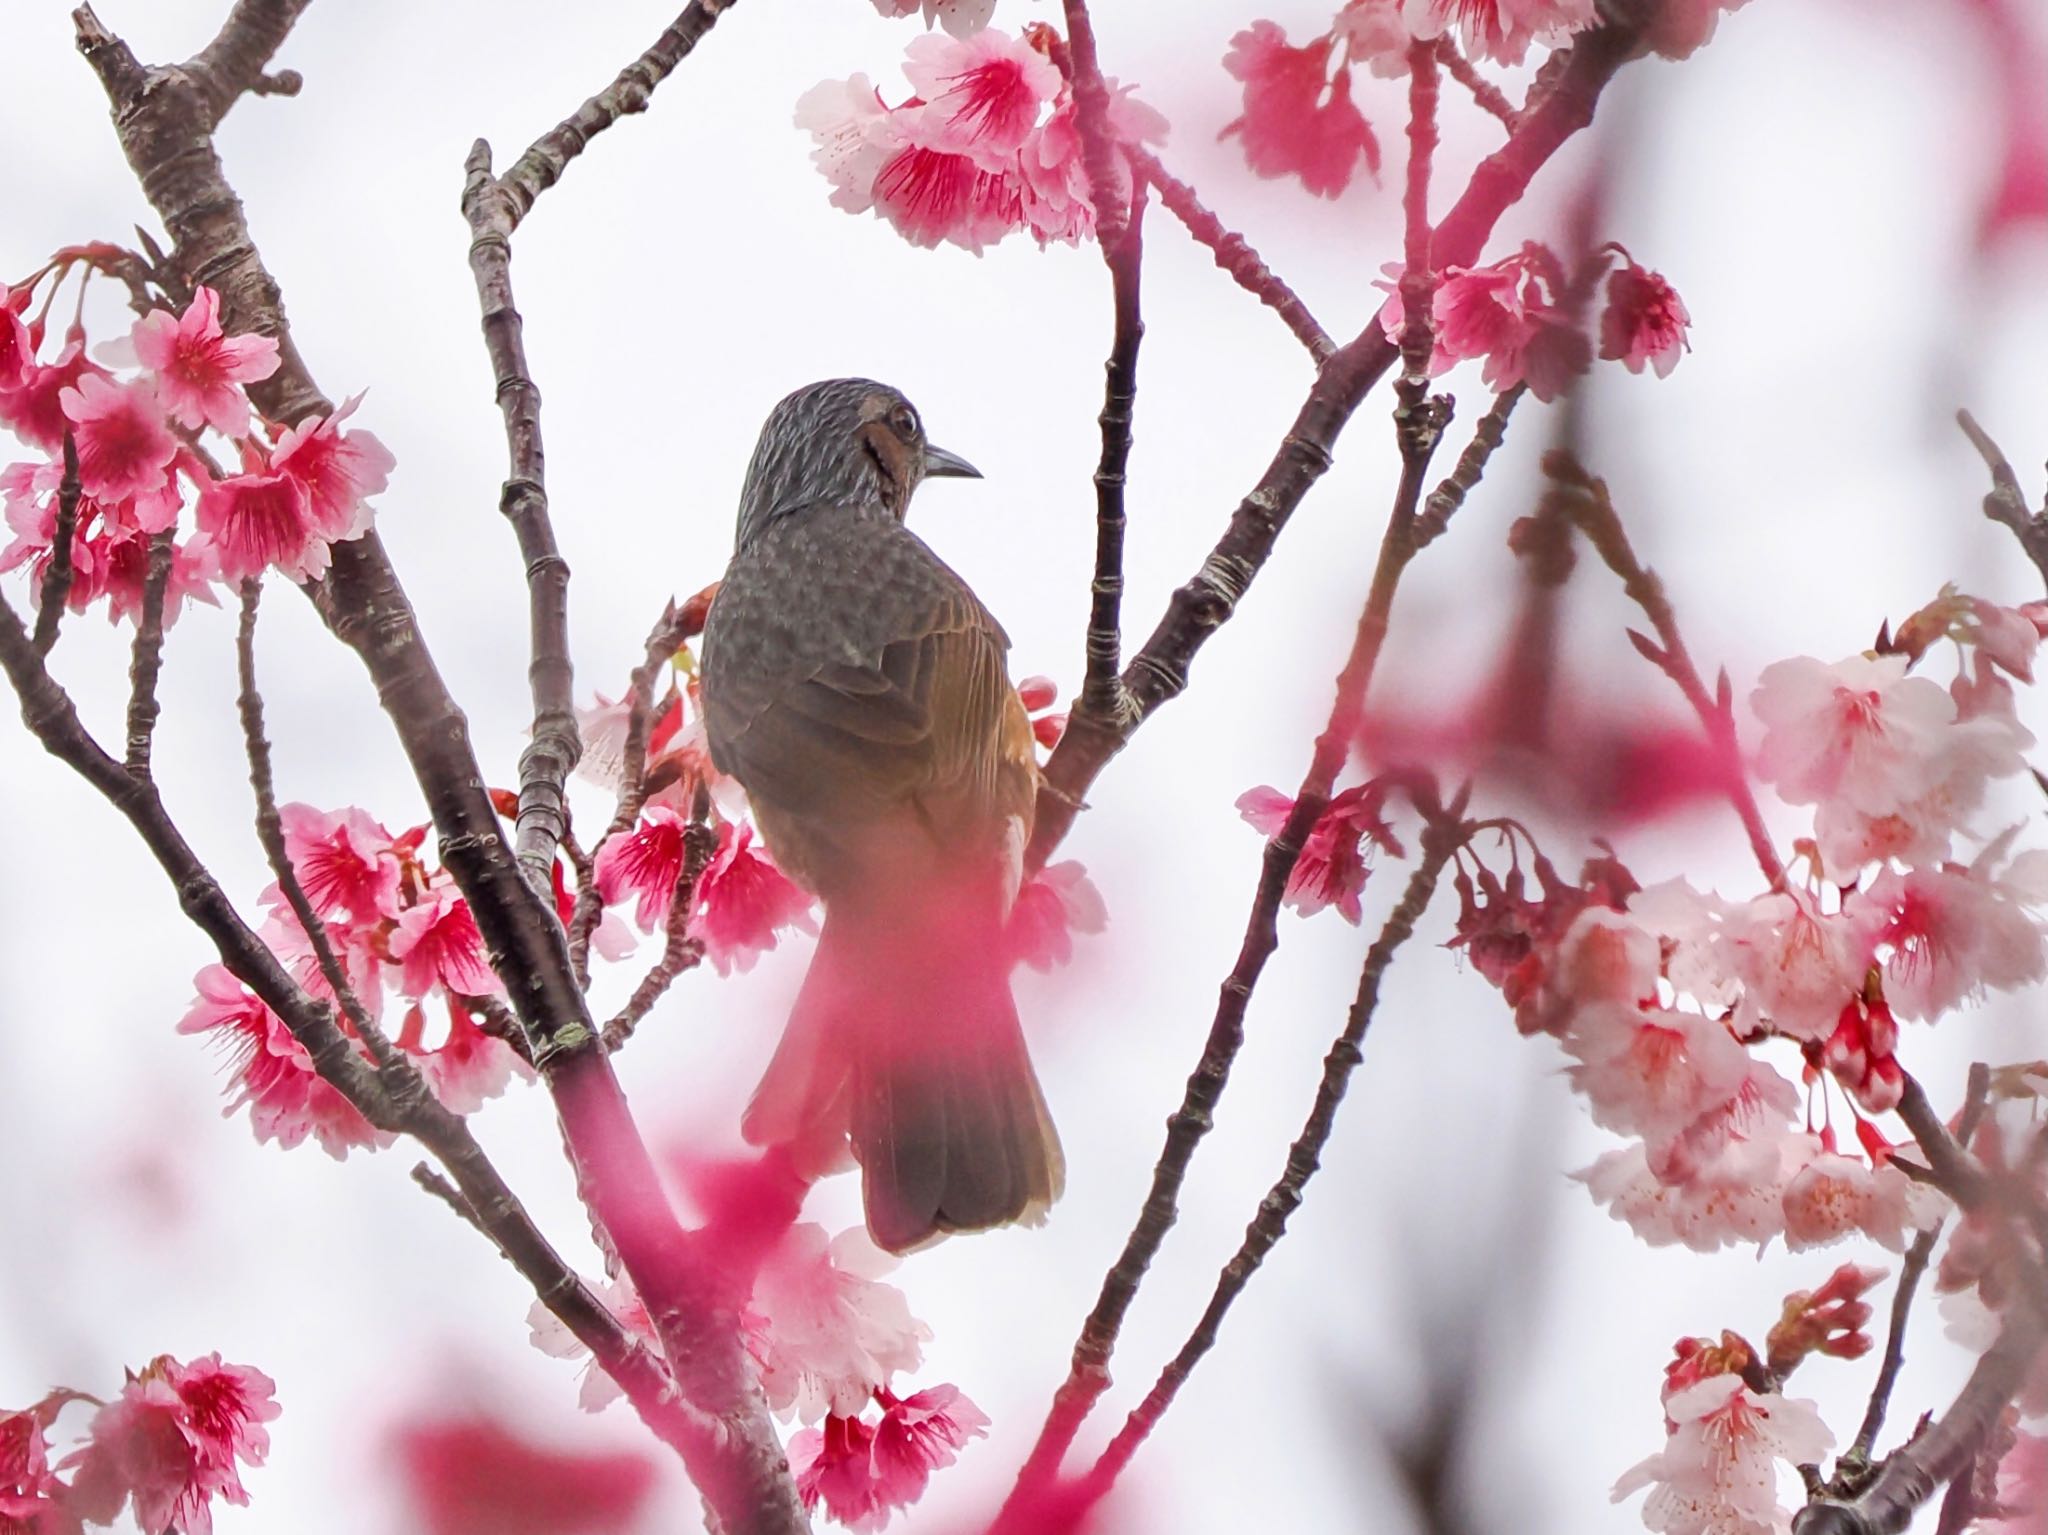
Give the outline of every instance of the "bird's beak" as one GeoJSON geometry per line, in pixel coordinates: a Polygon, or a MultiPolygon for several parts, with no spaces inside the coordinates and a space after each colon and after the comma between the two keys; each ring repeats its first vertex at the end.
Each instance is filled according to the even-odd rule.
{"type": "Polygon", "coordinates": [[[945,449],[927,444],[924,456],[924,476],[929,477],[949,477],[982,478],[980,471],[963,458],[945,449]]]}

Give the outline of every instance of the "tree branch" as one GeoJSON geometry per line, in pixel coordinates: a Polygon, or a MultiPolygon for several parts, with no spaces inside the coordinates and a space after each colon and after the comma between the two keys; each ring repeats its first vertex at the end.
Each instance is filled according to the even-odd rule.
{"type": "Polygon", "coordinates": [[[132,775],[147,779],[150,775],[154,731],[161,711],[156,692],[161,671],[167,589],[174,557],[174,532],[168,529],[150,536],[140,612],[131,649],[130,694],[126,719],[126,768],[132,775]]]}
{"type": "Polygon", "coordinates": [[[1436,40],[1438,58],[1444,70],[1471,94],[1477,105],[1500,121],[1511,132],[1519,125],[1520,115],[1500,89],[1482,75],[1474,64],[1460,51],[1452,38],[1447,35],[1436,40]]]}
{"type": "Polygon", "coordinates": [[[2030,512],[2009,459],[1966,409],[1958,410],[1956,420],[1984,461],[1993,479],[1993,488],[1982,501],[1984,516],[2009,528],[2041,575],[2048,582],[2048,508],[2040,513],[2030,512]]]}
{"type": "Polygon", "coordinates": [[[67,424],[63,438],[63,474],[60,480],[51,554],[39,595],[33,638],[36,654],[46,657],[54,647],[75,576],[73,543],[75,538],[77,512],[82,490],[74,432],[67,424]]]}
{"type": "Polygon", "coordinates": [[[211,108],[209,127],[216,125],[243,93],[295,95],[303,82],[295,71],[283,71],[273,77],[264,71],[311,0],[237,0],[215,38],[182,67],[207,95],[211,108]]]}
{"type": "MultiPolygon", "coordinates": [[[[1092,781],[1155,710],[1185,690],[1193,658],[1230,616],[1271,553],[1294,510],[1331,463],[1336,440],[1372,386],[1387,372],[1398,354],[1376,318],[1325,361],[1290,429],[1259,482],[1234,511],[1229,526],[1193,577],[1174,593],[1153,634],[1125,666],[1124,681],[1133,701],[1126,720],[1114,727],[1091,721],[1072,722],[1047,764],[1026,864],[1040,868],[1067,833],[1092,781]]],[[[1465,190],[1434,232],[1432,250],[1439,266],[1470,265],[1477,259],[1500,216],[1521,197],[1536,174],[1563,143],[1590,122],[1601,91],[1636,50],[1639,28],[1631,22],[1612,22],[1579,36],[1562,54],[1556,85],[1523,117],[1508,142],[1476,168],[1465,190]]]]}
{"type": "Polygon", "coordinates": [[[637,1026],[682,972],[702,962],[703,944],[689,936],[690,917],[694,909],[697,884],[716,851],[716,835],[708,824],[709,794],[700,786],[696,796],[691,824],[684,835],[684,851],[664,924],[665,942],[662,956],[636,987],[625,1006],[606,1023],[602,1032],[607,1051],[616,1051],[624,1045],[637,1026]]]}
{"type": "Polygon", "coordinates": [[[1426,498],[1414,530],[1415,546],[1418,552],[1441,535],[1479,482],[1492,455],[1503,443],[1509,418],[1526,392],[1526,384],[1518,382],[1497,396],[1492,407],[1476,426],[1472,438],[1453,470],[1426,498]]]}

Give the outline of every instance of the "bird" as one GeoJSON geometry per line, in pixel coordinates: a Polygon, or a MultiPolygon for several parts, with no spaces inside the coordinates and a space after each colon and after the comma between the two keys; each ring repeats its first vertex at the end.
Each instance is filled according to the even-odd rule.
{"type": "Polygon", "coordinates": [[[1064,1156],[1021,1031],[1002,931],[1020,882],[1040,778],[1029,717],[1007,674],[1008,635],[967,584],[903,523],[914,493],[928,477],[982,478],[968,461],[929,442],[918,410],[895,388],[864,378],[839,378],[802,387],[775,405],[763,428],[740,495],[734,552],[708,612],[701,648],[701,712],[713,766],[742,785],[761,836],[778,867],[822,900],[820,939],[775,1053],[742,1118],[742,1135],[755,1146],[785,1148],[814,1174],[858,1162],[867,1228],[880,1248],[908,1253],[952,1233],[1041,1221],[1064,1187],[1064,1156]]]}

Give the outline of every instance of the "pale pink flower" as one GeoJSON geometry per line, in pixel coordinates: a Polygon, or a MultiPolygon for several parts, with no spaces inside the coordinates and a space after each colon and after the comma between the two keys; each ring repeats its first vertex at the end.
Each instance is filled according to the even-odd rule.
{"type": "Polygon", "coordinates": [[[402,963],[402,990],[411,997],[423,997],[437,984],[460,996],[502,995],[503,984],[491,969],[483,941],[468,903],[448,884],[432,890],[400,916],[388,942],[393,959],[402,963]]]}
{"type": "Polygon", "coordinates": [[[93,1418],[90,1443],[64,1463],[77,1468],[71,1495],[77,1510],[94,1524],[111,1523],[124,1504],[130,1506],[143,1535],[162,1535],[173,1528],[183,1535],[208,1535],[212,1527],[211,1500],[217,1496],[240,1506],[250,1502],[235,1462],[259,1466],[267,1456],[270,1437],[262,1425],[280,1415],[271,1379],[251,1367],[223,1364],[216,1353],[183,1366],[167,1355],[157,1360],[93,1418]]]}
{"type": "MultiPolygon", "coordinates": [[[[278,887],[272,886],[263,897],[270,909],[259,934],[291,971],[295,981],[311,995],[333,1003],[339,1000],[326,976],[312,942],[278,887]]],[[[324,922],[329,942],[347,982],[373,1015],[379,1011],[385,960],[383,935],[379,924],[359,925],[342,915],[324,922]]]]}
{"type": "Polygon", "coordinates": [[[754,1282],[745,1341],[758,1366],[770,1409],[812,1424],[822,1415],[855,1416],[894,1372],[915,1370],[931,1330],[912,1316],[902,1291],[878,1278],[896,1266],[857,1226],[828,1241],[823,1228],[810,1222],[792,1225],[763,1259],[754,1282]]]}
{"type": "Polygon", "coordinates": [[[1435,38],[1455,26],[1459,32],[1465,53],[1509,65],[1520,64],[1532,40],[1551,46],[1576,31],[1592,25],[1597,18],[1593,0],[1406,0],[1404,15],[1413,33],[1420,38],[1435,38]]]}
{"type": "Polygon", "coordinates": [[[1333,33],[1345,46],[1349,62],[1365,62],[1375,77],[1394,79],[1407,75],[1408,53],[1415,37],[1403,13],[1403,0],[1349,0],[1333,22],[1333,33]]]}
{"type": "Polygon", "coordinates": [[[1730,967],[1759,1014],[1780,1031],[1803,1040],[1823,1039],[1836,1026],[1842,1007],[1860,990],[1872,951],[1868,941],[1843,915],[1822,913],[1809,895],[1787,891],[1768,893],[1730,911],[1722,927],[1722,937],[1730,967]]]}
{"type": "Polygon", "coordinates": [[[642,931],[651,932],[665,922],[683,862],[687,819],[672,807],[657,805],[648,808],[631,831],[610,836],[599,849],[593,869],[598,894],[607,905],[614,905],[630,897],[638,899],[634,918],[642,931]]]}
{"type": "Polygon", "coordinates": [[[1660,273],[1643,268],[1623,253],[1623,263],[1608,277],[1606,305],[1600,318],[1601,358],[1621,361],[1630,372],[1641,372],[1647,364],[1660,378],[1668,377],[1689,345],[1686,335],[1691,316],[1676,291],[1660,273]]]}
{"type": "Polygon", "coordinates": [[[1057,67],[1026,40],[989,27],[961,40],[931,32],[913,39],[907,49],[903,71],[925,105],[905,120],[914,141],[928,148],[966,155],[987,171],[1005,171],[1038,122],[1041,111],[1060,92],[1062,81],[1057,67]]]}
{"type": "Polygon", "coordinates": [[[1818,1461],[1835,1442],[1812,1401],[1752,1392],[1737,1374],[1714,1374],[1670,1393],[1663,1400],[1669,1436],[1663,1448],[1623,1474],[1611,1493],[1616,1502],[1643,1488],[1652,1489],[1642,1512],[1646,1527],[1663,1535],[1769,1535],[1789,1529],[1790,1515],[1778,1501],[1778,1462],[1794,1466],[1818,1461]]]}
{"type": "MultiPolygon", "coordinates": [[[[1017,157],[1024,187],[1023,216],[1040,245],[1056,240],[1072,243],[1093,236],[1095,229],[1094,197],[1083,157],[1072,92],[1063,88],[1051,114],[1026,142],[1017,157]]],[[[1109,91],[1108,124],[1112,136],[1122,144],[1161,143],[1169,131],[1166,119],[1111,78],[1104,81],[1109,91]]],[[[1131,187],[1128,159],[1120,153],[1112,162],[1119,195],[1128,203],[1131,187]]],[[[1034,732],[1042,744],[1050,746],[1057,738],[1057,726],[1053,718],[1034,719],[1034,732]]],[[[1031,706],[1033,713],[1051,703],[1049,695],[1045,705],[1031,706]]]]}
{"type": "Polygon", "coordinates": [[[1045,867],[1021,886],[1010,913],[1006,930],[1016,961],[1045,972],[1067,963],[1073,955],[1073,934],[1098,935],[1107,928],[1108,916],[1105,902],[1079,862],[1070,860],[1045,867]]]}
{"type": "Polygon", "coordinates": [[[1888,869],[1846,899],[1844,909],[1862,941],[1876,953],[1884,967],[1886,996],[1894,1010],[1906,1018],[1928,1022],[1988,988],[2011,991],[2040,979],[2048,970],[2040,923],[2005,889],[1986,876],[1948,866],[1900,871],[1888,869]]]}
{"type": "Polygon", "coordinates": [[[154,390],[144,381],[119,386],[98,375],[88,374],[80,378],[77,387],[61,390],[60,399],[65,417],[72,423],[82,487],[105,502],[120,502],[139,497],[160,498],[178,450],[177,441],[165,424],[163,408],[154,390]]]}
{"type": "Polygon", "coordinates": [[[832,186],[830,204],[853,214],[867,211],[873,206],[875,181],[883,167],[906,146],[903,130],[866,74],[858,74],[844,81],[822,81],[797,99],[794,124],[810,134],[815,146],[810,157],[832,186]]]}
{"type": "Polygon", "coordinates": [[[1616,1003],[1597,1003],[1579,1010],[1567,1026],[1561,1041],[1576,1063],[1567,1072],[1576,1088],[1587,1095],[1594,1121],[1605,1128],[1655,1141],[1677,1135],[1702,1116],[1730,1100],[1746,1077],[1749,1055],[1720,1022],[1694,1013],[1616,1003]]]}
{"type": "Polygon", "coordinates": [[[1241,134],[1248,167],[1262,177],[1298,176],[1310,193],[1335,198],[1349,185],[1361,160],[1376,179],[1380,152],[1370,128],[1352,100],[1349,68],[1329,72],[1334,39],[1327,34],[1302,47],[1289,46],[1283,28],[1269,20],[1260,20],[1235,35],[1223,62],[1227,71],[1244,84],[1242,115],[1222,129],[1222,135],[1241,134]]]}
{"type": "Polygon", "coordinates": [[[812,897],[782,874],[764,849],[754,847],[752,827],[726,822],[718,827],[718,848],[696,884],[688,935],[703,944],[706,956],[721,975],[750,969],[757,955],[776,946],[780,932],[789,928],[812,932],[812,897]]]}
{"type": "Polygon", "coordinates": [[[1947,637],[1961,646],[1975,648],[1980,656],[2021,681],[2032,683],[2032,661],[2043,633],[2037,620],[2043,605],[2030,604],[2032,610],[2012,608],[1960,593],[1952,582],[1943,586],[1936,598],[1903,621],[1892,637],[1892,648],[1917,661],[1937,640],[1947,637]]]}
{"type": "Polygon", "coordinates": [[[1761,1244],[1783,1231],[1782,1192],[1791,1177],[1813,1154],[1808,1137],[1783,1135],[1731,1140],[1708,1163],[1693,1169],[1684,1180],[1670,1184],[1657,1178],[1641,1143],[1607,1153],[1573,1177],[1585,1184],[1592,1197],[1651,1247],[1680,1243],[1696,1251],[1711,1252],[1735,1243],[1761,1244]]]}
{"type": "MultiPolygon", "coordinates": [[[[1384,793],[1377,783],[1366,783],[1335,794],[1312,828],[1287,883],[1285,901],[1306,917],[1332,906],[1355,927],[1362,919],[1361,895],[1368,873],[1367,844],[1379,846],[1398,857],[1402,848],[1378,812],[1384,793]]],[[[1293,811],[1295,800],[1264,784],[1245,792],[1235,803],[1244,821],[1269,838],[1278,834],[1293,811]]]]}
{"type": "Polygon", "coordinates": [[[1764,669],[1750,702],[1765,728],[1757,770],[1790,805],[1837,802],[1875,814],[1885,814],[1932,791],[1938,783],[1956,707],[1947,692],[1930,679],[1907,675],[1905,657],[1858,655],[1830,665],[1805,656],[1776,662],[1764,669]]]}
{"type": "MultiPolygon", "coordinates": [[[[582,1362],[578,1404],[584,1412],[598,1412],[623,1396],[623,1391],[569,1328],[538,1299],[531,1304],[527,1317],[531,1345],[549,1357],[582,1362]]],[[[623,1277],[594,1284],[596,1295],[629,1334],[656,1351],[661,1347],[649,1314],[630,1282],[623,1277]]]]}
{"type": "Polygon", "coordinates": [[[790,1467],[806,1509],[822,1507],[830,1518],[861,1534],[882,1529],[897,1509],[907,1507],[923,1494],[932,1470],[951,1464],[967,1439],[985,1434],[988,1418],[955,1387],[941,1385],[900,1400],[882,1393],[883,1417],[875,1426],[854,1416],[827,1416],[821,1428],[800,1430],[788,1443],[790,1467]]]}
{"type": "Polygon", "coordinates": [[[2000,1460],[1996,1483],[1998,1514],[1979,1523],[1977,1527],[1985,1535],[2039,1535],[2048,1524],[2048,1437],[2022,1430],[2016,1433],[2013,1445],[2000,1460]]]}
{"type": "Polygon", "coordinates": [[[220,964],[203,968],[194,979],[199,998],[177,1026],[181,1034],[211,1033],[229,1054],[238,1095],[223,1113],[230,1114],[247,1104],[253,1129],[259,1141],[275,1141],[285,1149],[297,1146],[311,1133],[331,1156],[342,1160],[353,1147],[389,1145],[392,1136],[376,1130],[339,1092],[315,1073],[309,1054],[277,1016],[220,964]]]}
{"type": "Polygon", "coordinates": [[[168,311],[157,310],[138,321],[131,334],[135,354],[142,366],[152,371],[166,411],[189,429],[210,426],[227,436],[240,436],[248,430],[249,408],[239,385],[269,378],[278,366],[278,343],[272,338],[251,334],[225,336],[219,320],[219,296],[211,287],[200,286],[182,316],[174,318],[168,311]]]}
{"type": "Polygon", "coordinates": [[[935,20],[951,35],[961,38],[969,37],[987,24],[995,8],[995,0],[872,0],[877,10],[884,17],[906,17],[921,12],[928,28],[935,20]]]}
{"type": "Polygon", "coordinates": [[[288,859],[316,913],[324,917],[343,914],[363,923],[399,916],[400,863],[395,838],[366,812],[352,805],[330,813],[302,803],[288,803],[279,808],[288,859]]]}
{"type": "Polygon", "coordinates": [[[1748,1141],[1780,1142],[1802,1099],[1799,1088],[1767,1062],[1745,1054],[1741,1078],[1724,1099],[1706,1108],[1676,1133],[1650,1139],[1646,1145],[1649,1169],[1659,1180],[1669,1184],[1683,1184],[1704,1178],[1709,1184],[1719,1175],[1716,1164],[1730,1145],[1748,1141]]]}
{"type": "Polygon", "coordinates": [[[1945,1202],[1936,1194],[1930,1202],[1904,1174],[1890,1164],[1875,1169],[1860,1160],[1822,1150],[1788,1182],[1783,1195],[1787,1248],[1795,1252],[1831,1244],[1854,1234],[1864,1234],[1891,1252],[1902,1253],[1910,1236],[1939,1219],[1945,1202]]]}
{"type": "MultiPolygon", "coordinates": [[[[0,392],[22,389],[35,363],[35,348],[15,301],[6,283],[0,283],[0,392]]],[[[29,294],[24,290],[20,295],[19,302],[26,303],[29,294]]]]}
{"type": "MultiPolygon", "coordinates": [[[[311,527],[319,539],[327,543],[350,541],[370,528],[374,513],[366,498],[384,490],[397,461],[376,435],[361,429],[342,431],[339,424],[353,414],[364,397],[360,394],[349,398],[329,416],[305,418],[281,435],[271,455],[270,468],[292,479],[304,489],[311,527]]],[[[326,555],[323,548],[320,568],[325,569],[326,555]]]]}

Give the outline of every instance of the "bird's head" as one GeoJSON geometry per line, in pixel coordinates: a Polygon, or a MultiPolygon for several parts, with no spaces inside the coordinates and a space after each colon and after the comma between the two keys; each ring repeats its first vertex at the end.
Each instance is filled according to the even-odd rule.
{"type": "Polygon", "coordinates": [[[981,477],[972,464],[928,442],[919,413],[898,390],[866,378],[824,380],[795,391],[776,405],[765,424],[747,473],[741,498],[737,542],[743,548],[776,519],[816,505],[876,504],[901,521],[913,492],[926,476],[981,477]]]}

